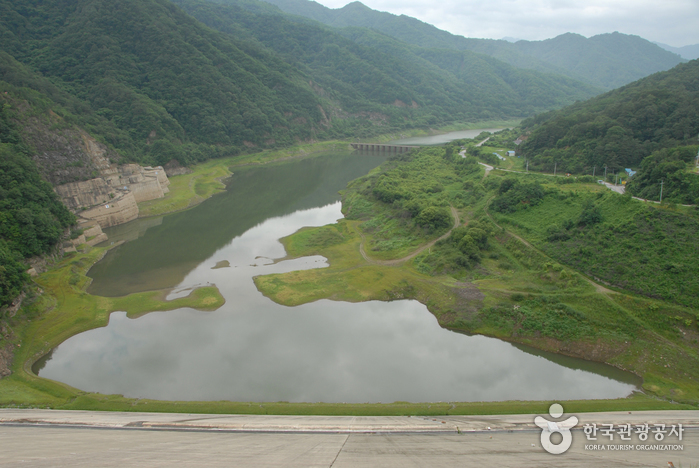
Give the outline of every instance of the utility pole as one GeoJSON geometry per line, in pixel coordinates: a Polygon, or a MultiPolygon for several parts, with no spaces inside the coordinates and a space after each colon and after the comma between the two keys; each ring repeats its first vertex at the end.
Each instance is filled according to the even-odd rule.
{"type": "Polygon", "coordinates": [[[593,179],[595,175],[596,166],[593,166],[593,179]]]}
{"type": "Polygon", "coordinates": [[[605,171],[604,176],[604,180],[606,183],[607,168],[606,164],[604,167],[605,171]]]}
{"type": "Polygon", "coordinates": [[[554,172],[554,176],[556,175],[557,165],[557,163],[555,163],[554,172]]]}
{"type": "Polygon", "coordinates": [[[660,203],[662,203],[662,197],[663,189],[663,185],[664,181],[662,180],[661,179],[661,184],[660,199],[660,203]]]}
{"type": "Polygon", "coordinates": [[[526,162],[526,172],[528,172],[528,159],[526,162]]]}

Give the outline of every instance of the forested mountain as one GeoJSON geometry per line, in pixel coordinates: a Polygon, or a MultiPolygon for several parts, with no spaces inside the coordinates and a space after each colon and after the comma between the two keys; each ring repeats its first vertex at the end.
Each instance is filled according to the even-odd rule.
{"type": "Polygon", "coordinates": [[[279,10],[264,3],[246,1],[243,6],[179,2],[219,32],[209,28],[167,0],[78,0],[74,1],[0,0],[0,32],[3,48],[4,81],[17,86],[29,86],[49,93],[53,100],[66,106],[80,124],[99,127],[98,135],[127,158],[161,164],[174,157],[185,164],[223,154],[234,154],[244,148],[285,146],[295,142],[338,137],[365,136],[406,128],[442,125],[450,122],[522,117],[596,94],[599,90],[567,79],[524,72],[473,55],[459,59],[468,72],[451,74],[420,56],[430,56],[430,51],[415,52],[395,40],[388,46],[361,45],[322,26],[285,19],[279,10]]]}
{"type": "Polygon", "coordinates": [[[178,153],[172,146],[190,142],[189,153],[205,151],[198,144],[237,147],[275,141],[289,144],[295,138],[310,138],[323,119],[320,100],[297,71],[262,48],[245,40],[226,37],[207,28],[165,0],[91,0],[44,2],[2,0],[0,4],[0,24],[4,50],[47,78],[74,97],[88,104],[91,111],[104,117],[124,132],[119,139],[111,135],[103,135],[110,144],[133,156],[144,152],[153,154],[155,160],[167,153],[178,153]]]}
{"type": "Polygon", "coordinates": [[[576,34],[566,34],[544,41],[520,41],[513,43],[503,40],[477,39],[454,35],[411,17],[372,10],[359,2],[353,2],[340,9],[330,9],[310,0],[265,0],[286,12],[311,18],[333,27],[361,27],[370,28],[405,42],[423,47],[467,50],[491,56],[516,67],[561,74],[606,89],[613,89],[659,71],[666,70],[682,62],[681,58],[642,38],[618,33],[598,35],[588,39],[576,34]]]}
{"type": "Polygon", "coordinates": [[[627,167],[638,167],[644,158],[661,149],[696,144],[699,133],[699,59],[677,66],[669,71],[658,73],[608,93],[557,111],[553,111],[525,120],[522,124],[529,137],[521,146],[519,153],[528,158],[531,168],[552,171],[557,163],[558,170],[579,173],[590,173],[595,165],[599,175],[602,167],[606,165],[609,172],[622,170],[627,167]]]}
{"type": "Polygon", "coordinates": [[[270,5],[261,2],[229,0],[215,3],[198,0],[173,0],[183,9],[208,26],[229,34],[254,38],[311,78],[317,91],[341,105],[331,111],[332,117],[338,117],[343,111],[358,112],[372,110],[390,115],[392,122],[410,119],[417,125],[434,125],[446,119],[471,121],[527,115],[597,94],[597,89],[567,78],[518,69],[484,55],[463,51],[428,49],[413,46],[365,28],[349,28],[333,31],[317,23],[300,22],[263,10],[270,5]],[[379,109],[376,102],[392,104],[389,108],[379,109]],[[402,110],[396,112],[395,107],[409,107],[409,114],[402,110]]]}
{"type": "Polygon", "coordinates": [[[26,145],[17,124],[17,105],[13,106],[7,95],[3,93],[0,97],[0,308],[8,304],[20,293],[23,283],[28,277],[25,271],[24,259],[50,252],[61,238],[64,230],[75,222],[75,217],[63,204],[53,190],[50,184],[43,179],[31,157],[32,149],[26,145]]]}
{"type": "Polygon", "coordinates": [[[279,10],[264,3],[245,1],[245,7],[181,1],[181,5],[220,32],[209,28],[167,0],[93,0],[61,1],[0,0],[0,28],[6,69],[18,69],[12,58],[24,65],[21,73],[4,74],[3,79],[14,85],[30,86],[44,78],[78,111],[71,111],[83,125],[100,123],[102,138],[128,158],[163,164],[174,157],[184,164],[222,154],[234,154],[243,148],[285,146],[295,142],[338,137],[367,136],[403,128],[433,126],[451,122],[522,117],[596,94],[599,90],[570,80],[522,71],[473,55],[461,60],[470,73],[449,74],[428,60],[397,41],[383,50],[369,44],[361,45],[319,25],[287,20],[279,10]],[[24,80],[11,81],[22,73],[24,80]]]}

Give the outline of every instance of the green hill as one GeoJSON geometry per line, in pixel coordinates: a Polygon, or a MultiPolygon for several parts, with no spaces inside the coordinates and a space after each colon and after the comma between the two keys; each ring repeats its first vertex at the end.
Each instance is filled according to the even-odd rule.
{"type": "Polygon", "coordinates": [[[457,50],[467,50],[491,56],[518,68],[533,69],[541,72],[561,74],[603,89],[613,89],[659,71],[666,70],[682,62],[682,58],[640,37],[618,33],[598,35],[587,39],[580,35],[568,33],[546,41],[520,41],[513,43],[503,40],[477,39],[454,35],[411,17],[375,11],[359,2],[352,2],[340,9],[330,9],[310,0],[265,0],[286,12],[314,19],[333,27],[361,27],[370,28],[405,42],[427,48],[443,48],[457,50]]]}
{"type": "Polygon", "coordinates": [[[16,86],[28,86],[43,92],[70,111],[81,126],[95,125],[94,132],[128,159],[161,164],[175,158],[184,164],[255,148],[284,147],[299,141],[376,135],[406,128],[436,126],[458,121],[518,118],[594,95],[599,90],[573,81],[520,71],[470,54],[457,58],[467,72],[451,73],[433,63],[430,51],[416,49],[382,35],[360,44],[316,23],[292,21],[271,5],[253,1],[226,5],[189,1],[178,2],[207,26],[167,0],[90,0],[43,2],[0,0],[0,33],[3,43],[3,66],[13,72],[2,75],[5,81],[16,86]]]}
{"type": "Polygon", "coordinates": [[[24,282],[28,279],[24,259],[44,254],[50,253],[63,235],[65,229],[75,223],[75,217],[61,202],[49,183],[44,180],[31,157],[32,151],[24,142],[16,122],[18,111],[4,92],[0,97],[0,308],[7,305],[21,292],[24,282]]]}
{"type": "Polygon", "coordinates": [[[228,0],[221,4],[194,0],[174,0],[182,8],[207,25],[233,36],[252,37],[310,77],[323,95],[340,105],[333,113],[374,111],[389,115],[389,123],[411,120],[415,126],[435,125],[450,119],[471,121],[524,116],[597,94],[597,89],[566,78],[517,69],[495,59],[467,51],[434,50],[416,47],[364,28],[347,28],[335,31],[316,23],[296,21],[273,11],[258,13],[270,5],[261,2],[228,0]]]}
{"type": "Polygon", "coordinates": [[[323,118],[318,98],[298,72],[260,47],[245,41],[226,37],[207,28],[170,3],[162,0],[135,1],[131,0],[109,1],[47,2],[39,4],[26,1],[0,2],[0,28],[5,50],[73,96],[89,104],[90,110],[104,117],[126,132],[126,141],[117,141],[105,135],[111,144],[130,153],[149,152],[157,156],[171,152],[173,144],[187,143],[223,146],[263,145],[267,142],[290,143],[296,138],[311,138],[323,118]]]}
{"type": "Polygon", "coordinates": [[[638,167],[644,158],[661,149],[696,144],[699,131],[699,61],[695,60],[685,64],[681,64],[669,71],[658,73],[621,88],[583,102],[527,120],[523,122],[524,131],[531,133],[518,152],[529,159],[531,169],[552,171],[557,163],[558,170],[577,173],[592,173],[593,166],[597,166],[597,174],[601,174],[601,168],[606,165],[609,172],[622,170],[628,167],[638,167]]]}

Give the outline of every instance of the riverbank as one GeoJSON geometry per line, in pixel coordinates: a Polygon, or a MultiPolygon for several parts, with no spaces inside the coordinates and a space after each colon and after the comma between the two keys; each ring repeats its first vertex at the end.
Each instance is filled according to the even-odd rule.
{"type": "MultiPolygon", "coordinates": [[[[331,414],[355,414],[366,411],[370,414],[380,414],[385,411],[389,414],[438,414],[429,411],[443,411],[448,404],[446,411],[492,411],[486,408],[498,407],[494,411],[531,412],[526,408],[534,408],[545,404],[541,402],[506,402],[490,404],[452,403],[446,404],[424,403],[408,404],[398,403],[386,405],[305,404],[265,403],[199,402],[167,402],[124,398],[120,396],[109,396],[78,391],[64,385],[38,378],[31,384],[20,388],[3,387],[0,380],[0,404],[22,404],[22,398],[12,399],[7,396],[18,395],[27,397],[24,401],[33,401],[33,406],[44,405],[53,407],[93,409],[154,410],[160,411],[215,412],[246,412],[245,405],[251,411],[270,412],[294,412],[289,414],[328,414],[333,411],[341,412],[331,414]],[[392,413],[397,411],[404,413],[392,413]]],[[[375,294],[384,294],[381,300],[389,300],[410,297],[415,294],[413,283],[424,279],[425,275],[419,271],[409,269],[405,270],[412,276],[403,282],[399,274],[378,270],[370,272],[362,272],[356,276],[361,281],[371,280],[367,286],[373,288],[375,294]]],[[[427,291],[423,300],[428,302],[432,299],[436,303],[454,296],[455,289],[460,294],[457,301],[483,301],[483,295],[475,288],[466,288],[464,283],[444,275],[442,284],[433,287],[425,282],[422,289],[427,291]]],[[[630,398],[619,400],[606,400],[616,409],[629,403],[637,410],[658,404],[674,407],[671,403],[644,396],[636,395],[630,398]]],[[[346,236],[351,240],[341,247],[336,234],[326,229],[323,235],[308,238],[316,249],[332,246],[337,246],[349,251],[346,246],[358,243],[357,237],[346,236]]],[[[446,324],[453,323],[459,312],[470,312],[466,310],[446,310],[439,323],[446,324]]],[[[84,281],[80,276],[73,276],[74,271],[66,270],[69,285],[71,280],[77,285],[84,281]]],[[[286,155],[290,158],[307,157],[308,153],[302,154],[298,153],[286,155]]],[[[461,205],[461,216],[471,216],[471,212],[461,205]]],[[[599,410],[599,401],[587,401],[593,409],[599,410]]],[[[100,302],[99,306],[107,313],[111,306],[107,303],[100,302]]],[[[143,302],[144,297],[131,295],[132,299],[139,304],[143,302]]],[[[278,157],[266,160],[268,164],[282,159],[278,157]]],[[[82,325],[84,317],[77,317],[78,321],[77,325],[82,325]]],[[[358,221],[349,220],[348,225],[358,225],[358,221]]],[[[136,308],[130,313],[138,313],[140,309],[136,308]]],[[[365,292],[359,289],[357,297],[365,292]]],[[[337,294],[346,293],[341,288],[337,294]]],[[[82,291],[78,296],[88,296],[82,291]]],[[[426,259],[424,257],[419,261],[424,264],[426,259]]],[[[120,299],[102,298],[108,301],[120,299]]],[[[294,252],[293,248],[288,248],[289,253],[294,252]]],[[[433,252],[426,252],[428,258],[433,252]]],[[[207,306],[202,299],[201,306],[207,306]]],[[[77,268],[83,265],[72,264],[77,268]]],[[[356,254],[358,248],[350,254],[356,254]]],[[[345,257],[354,262],[354,258],[345,257]]],[[[337,284],[343,284],[343,278],[337,284]]],[[[312,234],[312,230],[304,230],[312,234]]],[[[490,298],[486,294],[485,301],[490,298]]],[[[346,234],[338,233],[341,237],[346,234]]],[[[354,300],[367,300],[360,298],[354,300]]]]}
{"type": "Polygon", "coordinates": [[[312,156],[334,151],[351,151],[350,143],[341,141],[331,141],[293,146],[284,150],[268,151],[247,155],[206,161],[193,167],[191,173],[170,177],[169,193],[163,198],[139,203],[140,217],[160,216],[190,208],[199,204],[212,196],[225,190],[224,180],[232,175],[236,168],[264,165],[283,162],[312,156]]]}
{"type": "Polygon", "coordinates": [[[136,318],[151,312],[172,310],[187,307],[203,311],[216,310],[225,302],[215,285],[192,290],[188,296],[172,300],[165,300],[169,290],[152,291],[111,298],[89,295],[85,291],[91,280],[86,274],[90,267],[102,258],[109,248],[105,247],[99,248],[82,245],[81,251],[67,255],[50,270],[36,278],[36,296],[24,302],[22,319],[13,321],[12,326],[14,357],[11,368],[12,374],[0,380],[0,406],[43,407],[60,407],[84,393],[65,384],[37,377],[33,367],[40,359],[65,340],[79,333],[95,328],[107,326],[112,311],[125,311],[130,318],[136,318]]]}
{"type": "MultiPolygon", "coordinates": [[[[334,151],[353,151],[349,141],[332,140],[334,141],[319,142],[297,145],[281,150],[266,151],[246,155],[206,161],[193,167],[191,173],[170,177],[169,194],[163,198],[139,203],[139,217],[159,216],[191,208],[225,189],[223,181],[231,175],[236,167],[246,167],[279,163],[334,151]]],[[[519,124],[520,120],[495,120],[475,123],[458,123],[435,129],[418,129],[385,134],[365,140],[359,139],[352,141],[383,143],[397,139],[421,136],[445,134],[454,131],[469,130],[485,128],[500,128],[513,127],[519,124]]]]}
{"type": "MultiPolygon", "coordinates": [[[[667,399],[695,404],[699,398],[696,387],[699,371],[695,325],[696,312],[677,305],[631,294],[625,291],[614,292],[593,282],[494,224],[488,217],[486,188],[496,194],[504,173],[491,174],[482,186],[483,169],[468,169],[470,181],[455,177],[444,157],[435,153],[444,149],[421,150],[420,156],[411,161],[385,166],[382,171],[353,182],[343,196],[343,210],[348,218],[333,225],[302,230],[282,240],[290,257],[318,255],[328,258],[329,268],[255,277],[255,283],[266,296],[281,304],[292,306],[324,299],[351,301],[414,299],[426,305],[443,327],[471,334],[481,334],[555,353],[604,363],[642,376],[644,390],[667,399]],[[477,229],[459,228],[464,239],[445,239],[410,262],[394,264],[372,262],[361,255],[362,237],[371,237],[375,241],[367,252],[375,258],[400,258],[417,247],[407,240],[430,241],[414,225],[420,217],[408,214],[412,206],[438,206],[448,200],[458,206],[460,217],[477,229]]],[[[599,189],[595,184],[575,184],[575,193],[585,193],[588,185],[593,193],[599,189]]],[[[552,221],[550,215],[541,219],[543,232],[552,221]]],[[[519,210],[512,214],[499,213],[500,219],[512,219],[519,210]]],[[[511,220],[512,227],[523,227],[511,220]]]]}

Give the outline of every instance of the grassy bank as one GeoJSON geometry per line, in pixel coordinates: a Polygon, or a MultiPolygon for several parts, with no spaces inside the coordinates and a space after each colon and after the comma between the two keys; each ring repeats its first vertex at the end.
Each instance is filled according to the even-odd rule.
{"type": "MultiPolygon", "coordinates": [[[[549,226],[570,217],[586,220],[591,210],[586,193],[598,200],[612,200],[600,206],[603,213],[627,226],[639,208],[655,228],[655,243],[635,235],[647,255],[670,249],[657,243],[657,239],[680,237],[694,229],[691,218],[654,217],[643,204],[634,204],[629,211],[620,196],[598,191],[596,184],[586,184],[531,175],[494,172],[483,181],[483,171],[458,158],[449,158],[445,148],[426,149],[402,162],[399,157],[371,175],[352,183],[344,194],[343,209],[349,219],[333,225],[299,231],[283,241],[290,256],[322,255],[329,259],[330,268],[257,277],[254,282],[265,295],[282,304],[295,305],[324,298],[349,301],[415,299],[425,304],[443,326],[470,333],[479,333],[557,353],[604,362],[644,377],[643,390],[672,401],[699,403],[699,352],[696,310],[683,306],[679,294],[676,302],[625,292],[620,283],[615,291],[580,274],[575,265],[563,261],[562,252],[553,248],[549,237],[559,232],[549,226]],[[363,236],[370,247],[370,237],[381,239],[381,248],[366,249],[371,256],[377,249],[384,259],[404,255],[407,238],[426,243],[430,231],[419,226],[419,207],[423,210],[441,203],[455,204],[467,225],[453,231],[452,236],[407,262],[391,265],[367,261],[358,251],[363,236]],[[502,211],[485,208],[495,200],[502,211]],[[498,225],[489,219],[491,211],[498,225]],[[547,182],[539,189],[539,180],[547,182]],[[541,247],[532,246],[525,238],[541,247]]],[[[595,266],[616,265],[619,258],[636,259],[630,250],[609,258],[595,257],[595,266]]],[[[626,272],[630,279],[656,281],[663,276],[640,269],[626,272]]],[[[595,239],[575,220],[569,233],[573,239],[595,239]]],[[[622,236],[617,243],[627,249],[642,248],[622,236]]],[[[691,248],[677,264],[691,262],[696,254],[691,248]]],[[[606,241],[614,226],[602,230],[606,241]]]]}
{"type": "Polygon", "coordinates": [[[66,385],[37,377],[31,370],[33,363],[67,339],[81,332],[107,325],[112,311],[126,311],[128,317],[135,318],[153,311],[164,311],[187,307],[203,311],[215,310],[224,304],[224,300],[215,286],[193,290],[188,296],[169,301],[164,300],[168,291],[152,291],[111,298],[90,295],[84,291],[91,280],[86,275],[87,270],[104,255],[106,248],[87,248],[85,252],[70,254],[47,272],[36,278],[37,293],[9,323],[13,337],[11,341],[15,349],[11,375],[0,380],[0,405],[43,406],[56,407],[75,399],[81,392],[66,385]]]}
{"type": "MultiPolygon", "coordinates": [[[[191,173],[170,177],[169,193],[163,198],[139,203],[140,217],[158,216],[186,209],[196,205],[225,189],[225,185],[222,181],[233,173],[236,167],[262,165],[287,161],[335,151],[350,151],[349,141],[327,141],[321,142],[302,144],[279,150],[265,151],[245,155],[213,160],[194,166],[191,173]]],[[[371,142],[384,142],[409,137],[439,134],[455,131],[484,128],[496,128],[513,127],[519,124],[519,119],[509,121],[487,121],[475,123],[458,123],[436,129],[420,129],[386,134],[370,138],[371,142]]]]}
{"type": "Polygon", "coordinates": [[[158,216],[186,209],[196,205],[216,194],[225,190],[224,180],[232,174],[236,167],[261,165],[301,158],[333,151],[348,151],[350,148],[348,142],[331,141],[319,143],[299,145],[281,150],[268,151],[235,157],[211,160],[192,167],[191,173],[170,177],[169,193],[163,198],[139,203],[139,217],[158,216]]]}
{"type": "MultiPolygon", "coordinates": [[[[79,392],[67,398],[55,398],[51,403],[42,401],[40,405],[58,409],[108,411],[196,413],[213,414],[262,414],[285,415],[336,415],[359,416],[420,416],[465,415],[529,414],[546,414],[553,401],[460,402],[416,403],[401,402],[387,403],[321,403],[257,402],[238,402],[220,401],[210,402],[166,401],[125,398],[119,395],[107,395],[79,392]]],[[[560,401],[567,413],[577,413],[611,411],[683,410],[695,408],[689,405],[672,403],[640,394],[635,394],[625,399],[603,400],[582,400],[560,401]]]]}

